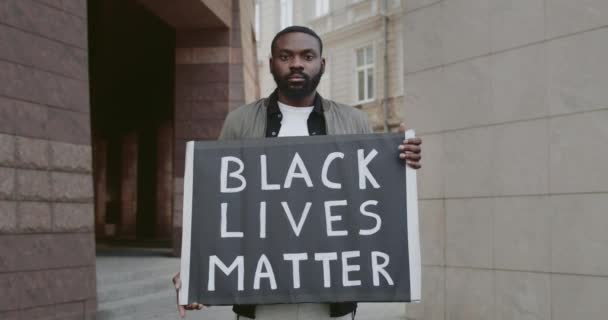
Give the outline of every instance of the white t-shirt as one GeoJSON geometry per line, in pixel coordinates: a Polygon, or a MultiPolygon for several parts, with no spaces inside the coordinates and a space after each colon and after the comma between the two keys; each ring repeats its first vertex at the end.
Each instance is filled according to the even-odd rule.
{"type": "MultiPolygon", "coordinates": [[[[260,320],[275,319],[295,319],[336,320],[347,320],[352,318],[350,314],[337,318],[329,318],[329,304],[300,303],[299,304],[258,305],[256,309],[256,319],[260,320]]],[[[315,106],[305,107],[294,107],[278,102],[278,105],[282,114],[281,126],[278,137],[299,136],[309,136],[307,120],[314,107],[315,106]]]]}
{"type": "Polygon", "coordinates": [[[282,114],[281,127],[279,132],[278,137],[301,136],[308,136],[309,134],[307,120],[314,107],[313,106],[305,107],[295,107],[291,106],[278,102],[279,108],[282,114]]]}

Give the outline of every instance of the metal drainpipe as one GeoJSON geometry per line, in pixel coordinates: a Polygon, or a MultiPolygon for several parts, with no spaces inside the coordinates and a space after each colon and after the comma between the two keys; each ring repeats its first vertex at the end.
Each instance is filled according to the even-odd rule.
{"type": "Polygon", "coordinates": [[[383,84],[384,90],[383,108],[384,116],[384,132],[389,132],[389,122],[388,124],[389,110],[388,104],[389,86],[388,82],[389,78],[388,70],[389,72],[388,51],[388,0],[383,0],[383,15],[384,37],[383,39],[384,43],[384,71],[384,86],[383,84]]]}

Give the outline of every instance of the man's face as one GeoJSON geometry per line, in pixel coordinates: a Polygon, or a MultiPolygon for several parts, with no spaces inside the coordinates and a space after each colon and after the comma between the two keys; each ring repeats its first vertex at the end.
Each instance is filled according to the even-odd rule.
{"type": "Polygon", "coordinates": [[[325,61],[320,54],[320,45],[317,39],[309,34],[296,32],[292,32],[283,35],[278,38],[270,60],[270,71],[273,76],[279,90],[283,94],[290,99],[297,100],[308,96],[315,90],[319,83],[325,67],[325,61]]]}

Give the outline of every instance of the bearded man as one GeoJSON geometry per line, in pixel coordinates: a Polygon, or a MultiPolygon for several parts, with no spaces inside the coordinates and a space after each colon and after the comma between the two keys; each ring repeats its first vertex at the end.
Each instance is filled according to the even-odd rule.
{"type": "MultiPolygon", "coordinates": [[[[366,114],[358,109],[323,98],[315,91],[326,68],[326,60],[322,57],[323,47],[322,40],[313,30],[300,26],[291,26],[277,33],[271,44],[270,71],[277,85],[277,89],[268,97],[238,108],[228,114],[221,132],[219,139],[224,140],[302,136],[372,133],[366,114]]],[[[299,304],[253,305],[236,305],[232,307],[237,317],[265,320],[274,319],[297,320],[312,319],[316,320],[331,319],[354,319],[357,306],[356,301],[326,304],[315,304],[307,303],[299,304]]],[[[396,155],[412,168],[420,168],[421,138],[406,139],[396,149],[396,155]]],[[[204,308],[202,304],[195,303],[185,306],[178,305],[180,316],[184,317],[186,310],[198,310],[204,308]]],[[[181,287],[178,273],[173,280],[177,291],[181,287]]],[[[404,131],[405,127],[401,125],[400,131],[404,131]]]]}

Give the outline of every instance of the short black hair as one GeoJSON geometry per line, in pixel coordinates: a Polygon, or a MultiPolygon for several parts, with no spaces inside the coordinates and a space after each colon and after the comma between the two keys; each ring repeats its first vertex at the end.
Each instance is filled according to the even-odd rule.
{"type": "Polygon", "coordinates": [[[290,26],[285,28],[277,33],[273,39],[271,43],[271,56],[273,52],[274,52],[278,38],[285,34],[297,32],[298,33],[305,33],[310,35],[317,39],[319,44],[320,51],[320,55],[322,55],[323,49],[323,44],[321,39],[316,32],[311,29],[307,27],[294,25],[295,26],[290,26]]]}

